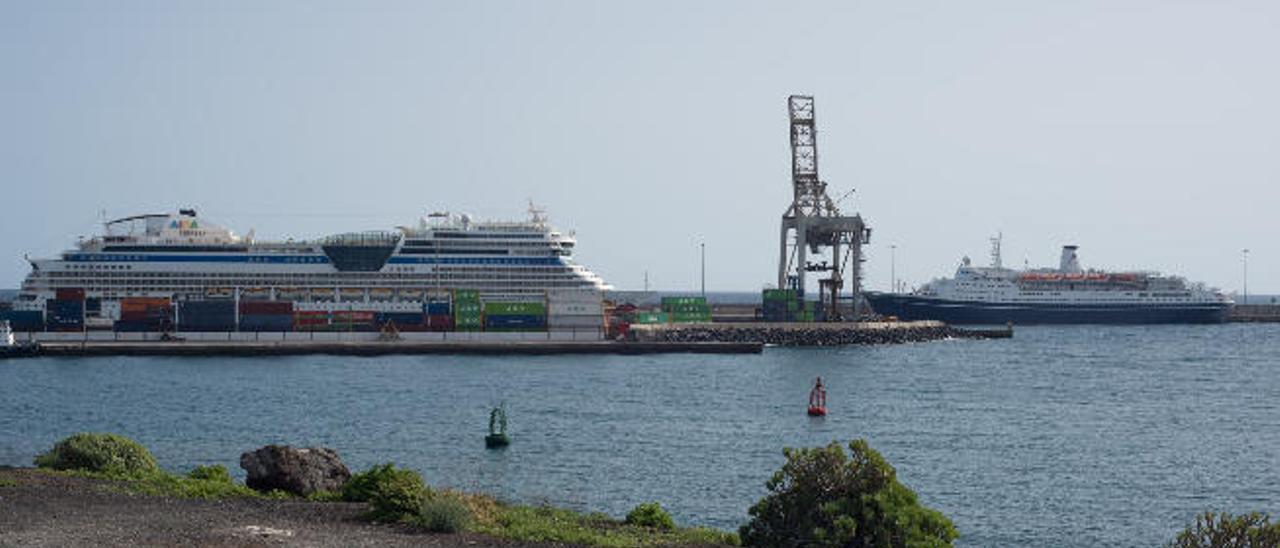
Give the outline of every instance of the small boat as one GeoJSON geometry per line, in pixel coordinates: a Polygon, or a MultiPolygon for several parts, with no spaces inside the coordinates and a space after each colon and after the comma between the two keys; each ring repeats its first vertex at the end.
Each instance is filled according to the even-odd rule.
{"type": "Polygon", "coordinates": [[[18,342],[14,334],[8,321],[0,321],[0,358],[21,357],[37,356],[40,351],[40,347],[38,343],[30,342],[18,342]]]}
{"type": "Polygon", "coordinates": [[[820,376],[815,380],[815,386],[811,391],[809,397],[808,415],[815,417],[827,416],[826,399],[826,391],[820,376]]]}

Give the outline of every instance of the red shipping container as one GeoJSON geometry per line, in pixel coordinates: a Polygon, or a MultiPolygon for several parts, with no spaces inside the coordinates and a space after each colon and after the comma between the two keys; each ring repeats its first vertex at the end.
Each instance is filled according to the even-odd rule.
{"type": "Polygon", "coordinates": [[[85,290],[82,288],[64,288],[56,290],[56,300],[61,301],[81,301],[85,300],[85,290]]]}
{"type": "Polygon", "coordinates": [[[452,330],[454,326],[453,317],[449,315],[428,315],[426,318],[426,323],[425,325],[429,331],[445,331],[452,330]]]}
{"type": "Polygon", "coordinates": [[[370,311],[333,311],[333,317],[335,321],[364,322],[372,322],[374,318],[374,312],[370,311]]]}
{"type": "Polygon", "coordinates": [[[245,315],[285,315],[293,313],[293,303],[290,301],[242,301],[239,305],[240,314],[245,315]]]}

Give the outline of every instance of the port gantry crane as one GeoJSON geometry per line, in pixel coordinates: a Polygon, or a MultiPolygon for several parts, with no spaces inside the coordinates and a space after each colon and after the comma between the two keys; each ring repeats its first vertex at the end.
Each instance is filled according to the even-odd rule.
{"type": "Polygon", "coordinates": [[[859,215],[844,216],[826,191],[827,184],[819,178],[814,100],[812,96],[791,95],[788,99],[792,161],[793,202],[783,214],[781,224],[778,287],[804,290],[806,273],[830,273],[826,278],[819,278],[819,297],[827,312],[827,321],[842,321],[839,303],[841,290],[847,283],[855,317],[861,305],[861,281],[862,245],[869,242],[871,231],[859,215]],[[830,262],[807,262],[808,255],[823,256],[829,250],[830,262]]]}

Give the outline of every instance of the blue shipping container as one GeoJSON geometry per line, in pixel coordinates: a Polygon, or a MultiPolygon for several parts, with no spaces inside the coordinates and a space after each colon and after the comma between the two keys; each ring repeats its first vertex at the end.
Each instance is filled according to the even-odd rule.
{"type": "Polygon", "coordinates": [[[240,331],[255,332],[253,331],[264,332],[269,331],[274,332],[289,331],[293,331],[293,318],[292,314],[284,314],[280,315],[241,315],[239,327],[240,331]]]}
{"type": "Polygon", "coordinates": [[[493,316],[485,316],[485,328],[504,329],[529,329],[544,328],[546,324],[545,316],[537,315],[497,315],[493,316]]]}
{"type": "Polygon", "coordinates": [[[224,301],[186,301],[179,303],[178,317],[179,329],[185,331],[215,331],[222,332],[235,330],[236,324],[235,316],[236,310],[234,301],[226,300],[224,301]]]}
{"type": "Polygon", "coordinates": [[[396,325],[422,325],[424,322],[424,315],[416,312],[407,313],[397,312],[391,313],[377,313],[375,316],[375,323],[378,325],[384,325],[393,321],[396,325]]]}
{"type": "Polygon", "coordinates": [[[451,307],[449,302],[429,302],[424,305],[424,312],[430,316],[446,316],[451,314],[451,307]]]}
{"type": "Polygon", "coordinates": [[[42,331],[44,328],[44,316],[42,312],[38,311],[19,311],[10,310],[6,311],[0,311],[0,320],[9,321],[11,328],[15,331],[29,332],[32,331],[42,331]]]}

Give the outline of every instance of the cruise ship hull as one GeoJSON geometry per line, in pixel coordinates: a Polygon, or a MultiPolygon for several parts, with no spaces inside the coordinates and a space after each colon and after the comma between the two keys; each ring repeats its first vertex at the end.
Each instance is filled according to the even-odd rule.
{"type": "Polygon", "coordinates": [[[991,303],[972,301],[957,301],[903,294],[869,292],[864,295],[874,311],[882,316],[895,316],[903,320],[938,320],[953,324],[980,324],[993,325],[1011,323],[1019,325],[1048,324],[1199,324],[1222,323],[1228,320],[1231,305],[1227,303],[1187,304],[1136,304],[1114,303],[1101,304],[1049,303],[991,303]]]}

